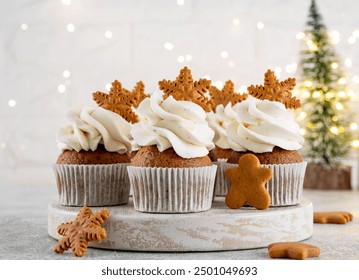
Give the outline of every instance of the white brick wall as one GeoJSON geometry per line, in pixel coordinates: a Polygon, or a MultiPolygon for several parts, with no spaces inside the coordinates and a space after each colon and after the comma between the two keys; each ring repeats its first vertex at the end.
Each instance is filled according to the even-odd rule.
{"type": "MultiPolygon", "coordinates": [[[[148,93],[158,89],[157,82],[163,78],[172,79],[185,64],[191,68],[195,78],[208,75],[215,81],[234,80],[237,87],[262,82],[264,70],[281,66],[283,79],[292,75],[285,71],[285,66],[298,61],[299,45],[296,34],[304,29],[310,1],[296,0],[289,1],[279,0],[254,1],[250,0],[185,0],[183,6],[179,6],[176,0],[73,0],[71,6],[65,6],[61,0],[14,0],[0,2],[0,83],[1,87],[0,102],[0,184],[55,185],[51,167],[58,154],[55,141],[55,134],[58,127],[65,119],[65,113],[73,105],[93,104],[90,94],[97,90],[106,90],[105,85],[117,78],[129,89],[140,79],[144,80],[148,93]],[[190,54],[193,60],[180,64],[176,58],[190,54]],[[175,47],[170,52],[164,48],[164,42],[171,42],[175,47]],[[67,23],[74,23],[75,31],[71,33],[67,31],[67,23]],[[66,91],[60,94],[56,88],[61,84],[66,85],[66,91]],[[72,73],[68,80],[61,75],[65,69],[72,73]],[[257,21],[264,22],[264,30],[257,30],[257,21]],[[108,29],[114,36],[109,39],[103,36],[108,29]],[[224,50],[228,52],[228,58],[224,59],[219,55],[224,50]],[[10,107],[7,102],[12,99],[16,101],[16,106],[10,107]],[[232,24],[234,17],[241,21],[237,27],[232,24]],[[24,31],[20,27],[24,22],[29,27],[24,31]]],[[[354,0],[319,0],[318,4],[328,29],[340,31],[341,41],[336,47],[342,58],[352,58],[353,66],[347,69],[348,76],[359,75],[358,43],[349,44],[348,39],[354,30],[359,29],[357,14],[359,2],[354,0]]]]}

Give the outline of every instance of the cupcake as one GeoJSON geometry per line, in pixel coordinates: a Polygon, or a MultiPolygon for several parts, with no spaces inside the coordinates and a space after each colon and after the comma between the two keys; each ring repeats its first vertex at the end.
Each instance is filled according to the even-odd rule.
{"type": "Polygon", "coordinates": [[[214,86],[211,86],[210,91],[210,96],[213,103],[212,106],[213,111],[207,113],[207,120],[210,126],[215,132],[214,140],[215,148],[209,152],[211,159],[218,168],[215,183],[215,196],[224,196],[227,194],[228,188],[223,170],[222,171],[223,165],[227,160],[233,151],[230,147],[227,140],[227,134],[226,129],[236,117],[236,109],[239,103],[247,98],[247,94],[242,95],[234,92],[234,86],[233,82],[229,80],[225,84],[222,90],[220,90],[214,86]]]}
{"type": "Polygon", "coordinates": [[[299,152],[302,147],[304,140],[299,133],[300,127],[295,121],[294,114],[294,109],[300,108],[300,101],[291,95],[291,91],[295,85],[295,78],[290,78],[282,82],[279,82],[272,71],[268,70],[265,74],[265,79],[264,86],[253,86],[248,87],[248,93],[252,95],[238,105],[236,118],[227,129],[228,143],[233,151],[226,163],[224,169],[231,167],[236,164],[241,156],[250,153],[255,155],[263,166],[271,168],[273,172],[273,177],[266,185],[272,200],[271,206],[283,206],[294,205],[300,203],[306,166],[299,152]]]}
{"type": "Polygon", "coordinates": [[[138,119],[132,108],[140,97],[140,91],[135,88],[132,92],[124,90],[120,82],[114,81],[109,94],[98,92],[93,94],[94,100],[102,107],[86,107],[70,109],[67,115],[68,122],[57,131],[57,146],[62,151],[53,167],[57,184],[60,204],[70,206],[100,206],[124,204],[128,202],[130,186],[127,169],[131,159],[130,155],[135,144],[130,133],[132,126],[138,119]]]}
{"type": "Polygon", "coordinates": [[[141,147],[128,168],[131,185],[133,189],[133,197],[135,209],[142,212],[163,213],[184,213],[205,211],[211,209],[215,176],[217,167],[213,165],[208,155],[209,150],[214,148],[213,142],[214,132],[208,125],[206,121],[206,111],[211,111],[210,100],[203,96],[209,88],[211,82],[204,79],[194,82],[189,69],[185,67],[175,81],[159,81],[160,88],[165,94],[155,92],[150,97],[143,100],[137,109],[140,121],[133,126],[131,133],[134,139],[141,147]]]}

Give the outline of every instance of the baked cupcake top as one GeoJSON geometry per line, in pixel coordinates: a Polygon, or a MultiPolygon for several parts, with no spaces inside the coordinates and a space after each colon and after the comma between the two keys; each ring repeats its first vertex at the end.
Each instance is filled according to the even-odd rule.
{"type": "Polygon", "coordinates": [[[212,140],[214,136],[214,132],[208,125],[206,121],[206,112],[211,110],[210,100],[204,96],[210,85],[210,81],[202,79],[197,82],[193,81],[191,73],[187,67],[184,67],[175,81],[159,81],[160,89],[164,90],[164,94],[156,92],[142,101],[136,111],[139,115],[140,121],[133,126],[131,133],[136,143],[142,146],[147,146],[156,145],[160,152],[172,147],[179,157],[186,158],[193,158],[206,156],[210,150],[214,148],[212,140]]]}
{"type": "Polygon", "coordinates": [[[248,92],[251,96],[244,101],[238,104],[236,119],[227,127],[228,142],[229,146],[235,151],[251,151],[257,153],[271,152],[275,146],[279,147],[285,150],[297,150],[301,149],[305,139],[299,133],[300,127],[295,121],[293,109],[300,108],[300,101],[291,95],[291,91],[295,85],[295,79],[290,78],[282,82],[278,81],[273,71],[268,70],[265,74],[265,81],[264,86],[252,86],[248,87],[248,92]]]}
{"type": "Polygon", "coordinates": [[[132,92],[123,88],[120,82],[116,80],[112,84],[109,94],[99,92],[93,93],[93,99],[102,107],[94,107],[88,106],[70,109],[67,115],[68,122],[59,128],[56,138],[58,146],[60,150],[74,150],[78,152],[82,150],[87,151],[95,151],[101,143],[108,152],[116,152],[122,154],[135,150],[136,145],[130,133],[133,123],[137,121],[137,117],[132,108],[138,105],[141,100],[145,97],[143,83],[139,82],[132,92]]]}
{"type": "Polygon", "coordinates": [[[229,80],[225,84],[222,90],[220,90],[214,86],[211,86],[210,91],[210,96],[213,103],[212,107],[213,111],[207,113],[207,120],[211,128],[215,131],[215,135],[213,140],[216,146],[225,149],[230,149],[227,139],[227,135],[226,130],[230,123],[235,119],[236,115],[236,108],[239,103],[247,98],[249,96],[246,94],[239,94],[234,91],[234,86],[233,82],[229,80]]]}

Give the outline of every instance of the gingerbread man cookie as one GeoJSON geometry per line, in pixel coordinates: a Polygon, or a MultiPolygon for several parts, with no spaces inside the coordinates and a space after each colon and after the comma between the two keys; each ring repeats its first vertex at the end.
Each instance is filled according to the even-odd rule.
{"type": "Polygon", "coordinates": [[[326,223],[341,224],[345,224],[348,222],[353,220],[353,216],[351,213],[345,212],[335,211],[337,212],[314,212],[314,223],[326,223]]]}
{"type": "Polygon", "coordinates": [[[272,176],[272,169],[261,167],[258,158],[252,154],[246,154],[239,159],[238,167],[226,169],[225,173],[231,184],[225,199],[225,203],[229,208],[236,209],[241,207],[247,203],[256,208],[261,210],[269,207],[271,202],[271,198],[265,186],[266,182],[270,180],[272,176]]]}
{"type": "Polygon", "coordinates": [[[299,260],[303,260],[310,257],[316,257],[320,255],[320,248],[308,244],[297,242],[279,242],[277,243],[273,243],[268,245],[268,252],[270,257],[273,258],[286,258],[299,260]]]}

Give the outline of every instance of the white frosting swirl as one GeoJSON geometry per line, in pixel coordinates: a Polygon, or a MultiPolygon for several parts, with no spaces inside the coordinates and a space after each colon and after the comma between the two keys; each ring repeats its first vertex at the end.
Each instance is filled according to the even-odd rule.
{"type": "Polygon", "coordinates": [[[106,150],[110,152],[117,152],[121,154],[131,151],[133,139],[131,139],[130,132],[132,125],[119,115],[111,111],[98,107],[95,108],[86,106],[82,108],[76,108],[69,110],[67,117],[69,122],[61,127],[60,128],[57,133],[57,145],[62,150],[76,150],[78,153],[81,149],[86,151],[90,150],[95,151],[99,144],[103,144],[106,150]]]}
{"type": "Polygon", "coordinates": [[[283,103],[256,99],[251,96],[237,106],[237,117],[227,128],[228,143],[231,148],[236,151],[251,151],[257,153],[271,152],[275,146],[279,147],[286,150],[298,150],[303,147],[304,139],[299,133],[300,127],[295,121],[293,111],[286,109],[283,103]]]}
{"type": "Polygon", "coordinates": [[[215,131],[215,135],[213,140],[215,145],[223,149],[230,149],[227,139],[227,134],[226,129],[232,122],[236,117],[236,109],[239,103],[233,106],[232,106],[230,101],[225,107],[221,104],[217,105],[215,109],[215,112],[211,112],[207,113],[207,120],[211,128],[215,131]]]}
{"type": "Polygon", "coordinates": [[[136,143],[143,146],[157,145],[158,150],[161,152],[171,147],[181,158],[193,158],[206,156],[210,150],[214,148],[212,140],[214,136],[214,131],[208,125],[206,121],[206,112],[198,105],[189,101],[177,101],[171,96],[163,100],[161,93],[154,93],[150,97],[143,100],[140,104],[136,111],[140,118],[140,122],[135,124],[132,129],[131,133],[136,143]]]}

